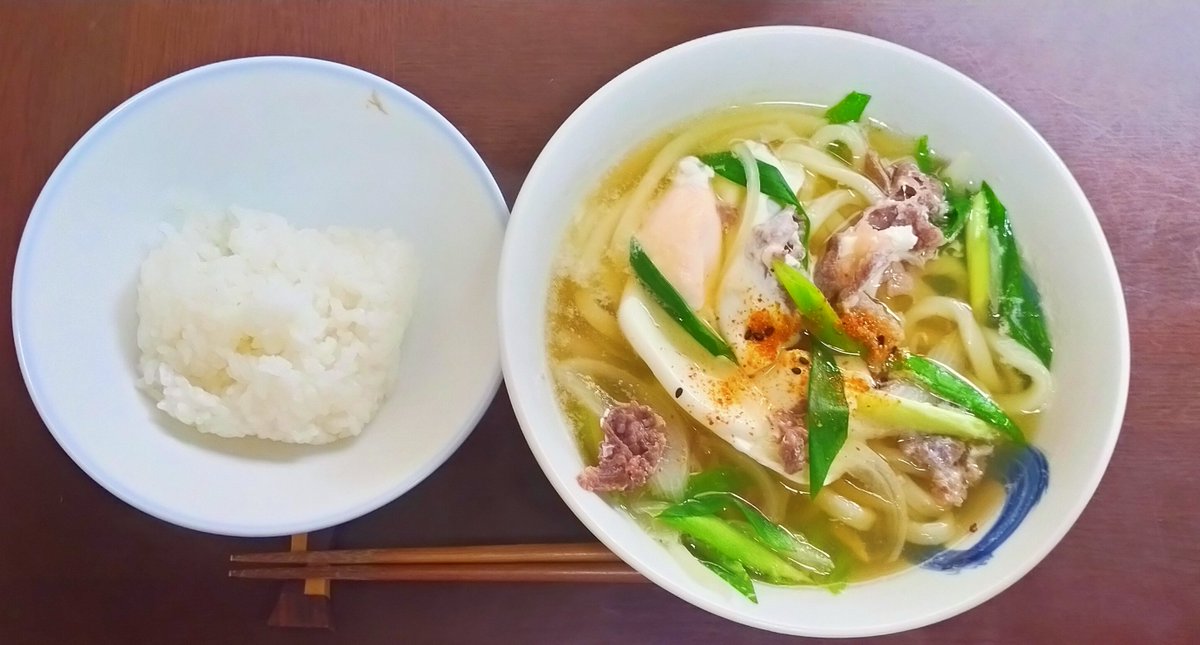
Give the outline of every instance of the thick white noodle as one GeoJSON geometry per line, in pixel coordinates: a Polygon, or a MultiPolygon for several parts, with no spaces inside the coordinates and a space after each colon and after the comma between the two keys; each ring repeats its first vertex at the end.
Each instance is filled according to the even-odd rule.
{"type": "Polygon", "coordinates": [[[830,124],[819,129],[811,135],[809,143],[814,148],[818,150],[826,150],[828,145],[836,141],[842,141],[852,153],[855,165],[860,167],[868,148],[868,142],[862,130],[857,125],[843,124],[830,124]]]}
{"type": "Polygon", "coordinates": [[[904,313],[905,334],[907,338],[915,335],[915,328],[924,318],[941,317],[956,323],[962,344],[973,373],[983,388],[989,391],[996,391],[1002,389],[1002,381],[997,371],[989,348],[982,329],[975,320],[969,305],[959,300],[943,296],[926,297],[904,313]]]}
{"type": "Polygon", "coordinates": [[[743,165],[746,178],[746,189],[738,223],[732,235],[727,234],[728,240],[724,249],[724,263],[718,277],[720,286],[725,277],[730,274],[730,268],[739,261],[742,253],[749,243],[762,197],[760,193],[760,178],[758,170],[758,161],[744,141],[737,141],[731,147],[731,151],[743,165]]]}
{"type": "Polygon", "coordinates": [[[945,335],[925,353],[928,358],[938,362],[960,373],[964,373],[968,367],[962,343],[957,331],[945,335]]]}
{"type": "Polygon", "coordinates": [[[1052,387],[1052,379],[1049,371],[1031,351],[1016,341],[990,329],[985,329],[984,333],[989,345],[1001,361],[1029,377],[1029,384],[1023,391],[996,396],[1002,407],[1009,411],[1017,410],[1028,413],[1040,410],[1045,404],[1051,393],[1052,387]]]}
{"type": "Polygon", "coordinates": [[[829,217],[843,207],[853,203],[862,202],[861,194],[848,189],[835,189],[810,202],[806,208],[810,223],[811,231],[818,231],[829,217]]]}
{"type": "Polygon", "coordinates": [[[590,212],[586,212],[580,217],[596,219],[586,237],[582,237],[578,257],[572,264],[572,274],[581,281],[600,270],[599,264],[609,246],[615,228],[621,216],[622,210],[615,208],[603,209],[599,216],[595,216],[590,212]]]}
{"type": "Polygon", "coordinates": [[[952,514],[947,513],[937,519],[927,522],[909,522],[906,533],[906,540],[911,543],[922,545],[936,545],[943,544],[954,538],[957,533],[957,525],[952,514]]]}
{"type": "Polygon", "coordinates": [[[938,501],[926,490],[918,484],[910,477],[906,475],[900,475],[905,493],[905,498],[910,510],[917,515],[928,518],[937,517],[947,510],[946,506],[938,501]]]}
{"type": "Polygon", "coordinates": [[[819,492],[815,500],[817,507],[834,519],[859,531],[866,531],[871,529],[877,518],[875,512],[840,494],[829,488],[825,488],[819,492]]]}
{"type": "Polygon", "coordinates": [[[811,172],[828,178],[860,193],[872,204],[879,202],[884,198],[883,193],[870,179],[848,167],[841,161],[826,152],[818,150],[798,141],[788,141],[779,147],[777,156],[782,159],[798,162],[811,172]]]}
{"type": "Polygon", "coordinates": [[[922,276],[924,278],[939,276],[953,280],[955,284],[951,292],[966,292],[968,279],[966,265],[961,258],[942,253],[941,255],[925,264],[922,276]]]}
{"type": "Polygon", "coordinates": [[[924,474],[925,471],[915,466],[897,449],[891,446],[886,445],[882,445],[875,449],[878,454],[886,460],[891,468],[901,474],[916,475],[924,474]]]}
{"type": "Polygon", "coordinates": [[[615,316],[610,312],[606,310],[588,293],[582,289],[576,289],[574,296],[574,302],[578,311],[585,321],[597,331],[610,340],[621,341],[623,337],[615,316]]]}

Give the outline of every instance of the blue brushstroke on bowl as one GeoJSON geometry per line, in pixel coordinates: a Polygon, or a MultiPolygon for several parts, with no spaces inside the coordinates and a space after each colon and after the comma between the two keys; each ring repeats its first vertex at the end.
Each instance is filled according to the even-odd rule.
{"type": "Polygon", "coordinates": [[[1032,446],[1024,446],[1008,460],[1003,477],[1006,499],[997,521],[978,542],[966,549],[945,549],[938,547],[927,548],[911,551],[910,558],[924,568],[938,571],[955,572],[962,569],[981,565],[989,561],[995,550],[1008,539],[1041,498],[1049,483],[1049,467],[1045,455],[1032,446]]]}

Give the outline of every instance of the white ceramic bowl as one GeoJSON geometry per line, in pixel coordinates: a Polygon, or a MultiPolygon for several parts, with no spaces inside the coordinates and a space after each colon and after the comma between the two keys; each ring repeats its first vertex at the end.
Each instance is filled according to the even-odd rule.
{"type": "Polygon", "coordinates": [[[166,521],[209,532],[249,536],[279,535],[312,530],[344,522],[397,498],[439,466],[467,436],[494,395],[499,379],[494,280],[507,208],[482,160],[451,125],[424,102],[382,78],[339,64],[307,59],[271,57],[230,61],[192,70],[153,86],[115,109],[82,138],[51,176],[32,211],[19,250],[13,286],[13,324],[22,372],[40,414],[66,452],[92,477],[123,500],[166,521]],[[162,238],[162,223],[179,223],[188,212],[226,208],[233,204],[281,213],[295,225],[389,227],[416,246],[423,271],[413,318],[404,341],[397,389],[359,437],[323,446],[294,446],[256,439],[223,439],[186,428],[157,411],[149,397],[137,390],[136,287],[139,263],[162,238]]]}
{"type": "Polygon", "coordinates": [[[1104,236],[1084,195],[1057,155],[1028,123],[990,92],[960,73],[928,57],[884,41],[845,32],[805,27],[768,27],[722,33],[675,47],[630,69],[599,90],[564,123],[538,158],[516,202],[501,261],[500,312],[503,362],[508,390],[529,444],[553,485],[579,518],[612,550],[664,589],[708,611],[759,628],[800,635],[844,637],[883,634],[922,626],[964,612],[1013,584],[1043,558],[1077,519],[1101,478],[1118,435],[1126,397],[1129,363],[1127,324],[1118,278],[1104,236]],[[926,134],[949,159],[970,150],[978,176],[987,179],[1007,203],[1020,244],[1047,302],[1055,348],[1056,393],[1036,441],[1050,462],[1050,486],[1041,501],[988,564],[951,575],[922,569],[854,586],[837,597],[822,591],[759,586],[759,605],[751,604],[702,570],[672,556],[622,513],[574,482],[583,465],[552,393],[545,342],[545,305],[551,261],[572,215],[610,167],[640,143],[684,119],[715,108],[758,101],[801,101],[831,104],[853,89],[873,95],[867,114],[903,131],[926,134]]]}

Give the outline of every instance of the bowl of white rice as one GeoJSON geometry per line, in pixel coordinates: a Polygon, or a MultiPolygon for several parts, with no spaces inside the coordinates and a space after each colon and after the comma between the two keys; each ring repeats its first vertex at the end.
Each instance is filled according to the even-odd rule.
{"type": "Polygon", "coordinates": [[[172,523],[208,532],[244,536],[271,536],[310,531],[344,522],[398,498],[442,464],[467,437],[493,398],[500,380],[494,282],[507,208],[491,175],[465,139],[431,107],[388,81],[346,66],[308,59],[269,57],[229,61],[193,70],[161,82],[116,108],[81,139],[54,172],[31,212],[18,255],[13,284],[13,323],[18,356],[28,389],[49,431],[85,473],[132,506],[172,523]]]}

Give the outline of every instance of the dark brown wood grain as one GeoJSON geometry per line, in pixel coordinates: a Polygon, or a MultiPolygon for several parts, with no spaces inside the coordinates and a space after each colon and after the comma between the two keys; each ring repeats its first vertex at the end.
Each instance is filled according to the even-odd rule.
{"type": "Polygon", "coordinates": [[[315,575],[332,581],[449,582],[512,583],[581,583],[602,584],[625,583],[648,583],[647,579],[623,562],[572,562],[562,563],[540,562],[519,563],[420,564],[336,565],[315,565],[296,567],[266,567],[230,570],[230,578],[269,580],[296,580],[315,575]]]}
{"type": "MultiPolygon", "coordinates": [[[[590,1],[402,2],[397,0],[160,2],[0,0],[0,266],[9,274],[26,217],[45,179],[75,140],[114,105],[158,80],[203,63],[256,54],[298,54],[342,61],[395,81],[442,111],[480,151],[511,203],[538,151],[569,112],[605,81],[650,54],[692,38],[735,27],[780,23],[813,24],[866,32],[927,53],[973,76],[1010,103],[1042,132],[1078,178],[1101,220],[1120,269],[1130,313],[1134,370],[1125,427],[1107,476],[1077,525],[1039,567],[995,600],[944,623],[890,639],[897,643],[1187,642],[1200,638],[1200,468],[1200,394],[1200,161],[1200,6],[1189,0],[1150,2],[710,2],[590,1]]],[[[271,630],[264,622],[278,589],[272,584],[228,579],[229,553],[288,548],[286,540],[262,541],[214,537],[170,526],[128,507],[93,483],[61,451],[39,420],[21,382],[10,335],[0,335],[0,643],[244,643],[496,642],[553,643],[784,642],[700,611],[650,585],[389,584],[335,586],[337,632],[271,630]]],[[[558,498],[532,459],[502,390],[473,436],[445,466],[404,498],[337,530],[340,548],[587,540],[588,534],[558,498]]],[[[0,317],[10,320],[9,298],[4,297],[0,317]]]]}
{"type": "Polygon", "coordinates": [[[402,547],[349,550],[297,550],[269,553],[258,552],[232,555],[229,559],[238,566],[249,564],[365,565],[374,564],[432,564],[566,562],[619,562],[618,557],[597,541],[583,543],[482,545],[439,547],[402,547]]]}

